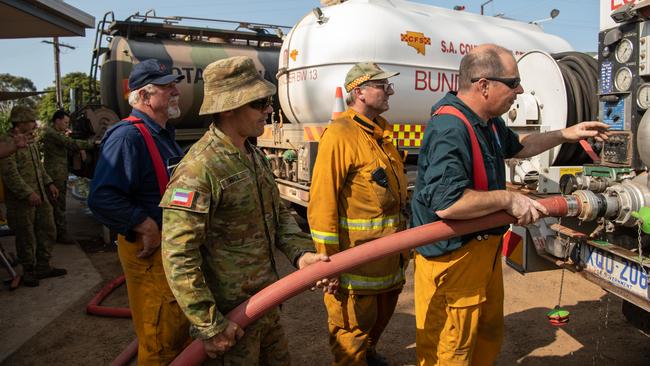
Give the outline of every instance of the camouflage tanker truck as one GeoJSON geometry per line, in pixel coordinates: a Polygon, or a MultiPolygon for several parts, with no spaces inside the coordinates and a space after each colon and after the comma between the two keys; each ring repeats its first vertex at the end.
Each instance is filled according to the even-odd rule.
{"type": "Polygon", "coordinates": [[[277,84],[276,76],[282,30],[289,28],[274,25],[236,22],[185,17],[158,17],[151,11],[143,15],[137,13],[122,21],[116,21],[111,11],[98,23],[90,75],[90,79],[96,79],[99,72],[100,90],[91,90],[93,102],[81,110],[75,133],[101,137],[109,126],[130,113],[131,108],[128,102],[128,77],[134,63],[155,57],[175,73],[184,75],[185,79],[177,85],[181,94],[181,116],[174,122],[178,129],[177,137],[182,144],[189,145],[201,136],[210,122],[208,117],[198,115],[203,95],[202,71],[207,65],[215,60],[232,56],[243,55],[251,57],[262,75],[268,80],[277,84]],[[193,26],[186,24],[198,21],[235,29],[231,30],[193,26]]]}

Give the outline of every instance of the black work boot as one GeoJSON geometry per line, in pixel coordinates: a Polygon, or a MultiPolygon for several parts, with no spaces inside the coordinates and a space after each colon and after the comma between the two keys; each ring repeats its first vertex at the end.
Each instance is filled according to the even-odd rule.
{"type": "Polygon", "coordinates": [[[368,350],[366,353],[366,359],[368,366],[388,366],[390,365],[387,359],[376,352],[377,351],[373,348],[368,350]]]}
{"type": "Polygon", "coordinates": [[[39,286],[39,279],[38,279],[33,271],[24,271],[22,278],[22,284],[27,287],[35,287],[39,286]]]}
{"type": "Polygon", "coordinates": [[[35,271],[35,275],[37,279],[43,279],[53,277],[59,277],[64,275],[67,274],[67,270],[61,268],[49,267],[48,268],[38,269],[35,271]]]}
{"type": "Polygon", "coordinates": [[[71,245],[77,245],[78,243],[77,241],[68,235],[67,234],[63,234],[63,235],[57,237],[57,238],[56,242],[60,244],[71,245]]]}

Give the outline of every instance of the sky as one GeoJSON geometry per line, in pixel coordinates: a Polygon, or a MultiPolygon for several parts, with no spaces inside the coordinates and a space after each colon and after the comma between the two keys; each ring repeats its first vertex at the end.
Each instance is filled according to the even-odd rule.
{"type": "MultiPolygon", "coordinates": [[[[108,1],[66,0],[65,2],[95,17],[97,24],[107,11],[113,11],[117,20],[122,20],[138,11],[142,13],[154,8],[157,16],[170,16],[175,15],[263,23],[291,26],[314,8],[320,5],[319,0],[157,0],[114,0],[108,1]]],[[[596,50],[599,26],[599,0],[494,0],[484,6],[484,14],[490,16],[502,14],[506,17],[526,22],[548,18],[551,10],[555,8],[561,11],[558,17],[550,21],[541,23],[546,32],[557,35],[565,39],[578,51],[592,52],[596,50]]],[[[0,72],[30,78],[39,90],[54,84],[54,66],[52,46],[41,41],[50,39],[31,38],[15,40],[0,40],[0,72]]],[[[86,37],[62,37],[59,42],[74,46],[74,50],[63,47],[60,59],[62,75],[77,71],[88,73],[90,69],[92,49],[95,36],[95,29],[86,29],[86,37]]],[[[457,5],[465,6],[465,12],[480,13],[480,6],[488,0],[417,0],[416,2],[447,8],[457,5]]]]}

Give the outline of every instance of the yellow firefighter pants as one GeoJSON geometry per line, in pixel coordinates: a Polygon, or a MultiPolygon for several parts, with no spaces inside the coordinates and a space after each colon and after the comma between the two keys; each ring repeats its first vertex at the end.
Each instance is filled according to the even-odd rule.
{"type": "Polygon", "coordinates": [[[168,365],[191,341],[189,334],[189,322],[177,303],[168,285],[162,265],[160,248],[148,258],[137,258],[137,254],[142,250],[143,244],[139,240],[135,243],[129,242],[122,236],[118,234],[118,253],[126,279],[127,289],[133,324],[138,338],[138,365],[168,365]]]}
{"type": "Polygon", "coordinates": [[[503,283],[501,261],[501,236],[489,236],[488,239],[480,240],[474,239],[455,251],[439,257],[426,258],[417,253],[415,260],[416,353],[419,366],[444,365],[492,365],[497,357],[501,347],[504,332],[503,311],[503,283]]]}
{"type": "Polygon", "coordinates": [[[346,294],[339,292],[334,295],[324,294],[324,301],[328,315],[329,341],[331,351],[334,357],[333,365],[344,366],[366,366],[366,355],[367,351],[373,351],[381,335],[394,312],[401,288],[384,293],[369,295],[360,295],[346,294]]]}

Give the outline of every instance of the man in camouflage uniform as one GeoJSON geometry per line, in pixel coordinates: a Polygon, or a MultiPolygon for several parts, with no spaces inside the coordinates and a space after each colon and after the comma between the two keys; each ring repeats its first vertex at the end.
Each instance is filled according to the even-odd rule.
{"type": "MultiPolygon", "coordinates": [[[[24,271],[23,284],[31,287],[39,285],[39,279],[65,275],[67,270],[50,267],[51,249],[56,236],[52,207],[48,199],[56,199],[58,191],[52,180],[46,173],[40,160],[40,154],[35,144],[30,144],[26,148],[18,150],[15,154],[0,160],[0,170],[4,184],[8,224],[15,233],[17,254],[24,271]]],[[[36,115],[31,108],[20,106],[16,106],[11,110],[9,119],[18,134],[32,135],[36,124],[36,115]]]]}
{"type": "Polygon", "coordinates": [[[74,139],[68,136],[69,120],[69,114],[62,110],[57,110],[53,115],[51,125],[47,125],[40,129],[37,139],[39,143],[39,148],[43,155],[43,164],[46,172],[52,179],[59,192],[59,196],[53,206],[57,235],[57,242],[64,244],[75,244],[74,240],[68,236],[65,213],[66,209],[66,199],[68,168],[68,153],[71,151],[78,151],[84,149],[92,149],[94,146],[93,142],[84,140],[74,139]]]}
{"type": "Polygon", "coordinates": [[[189,151],[174,172],[161,203],[163,210],[162,255],[165,272],[173,293],[190,322],[192,336],[202,340],[206,351],[211,358],[219,357],[223,365],[289,365],[288,344],[280,323],[278,309],[273,309],[247,328],[246,333],[236,324],[226,319],[224,315],[265,287],[277,280],[278,274],[271,250],[278,247],[298,269],[321,260],[328,260],[327,256],[312,253],[310,237],[301,232],[287,208],[282,203],[269,165],[261,151],[248,142],[247,138],[261,136],[268,115],[272,110],[271,97],[276,91],[275,86],[259,76],[251,59],[247,57],[233,57],[211,63],[203,73],[205,92],[200,115],[214,115],[214,121],[207,132],[189,151]]]}

